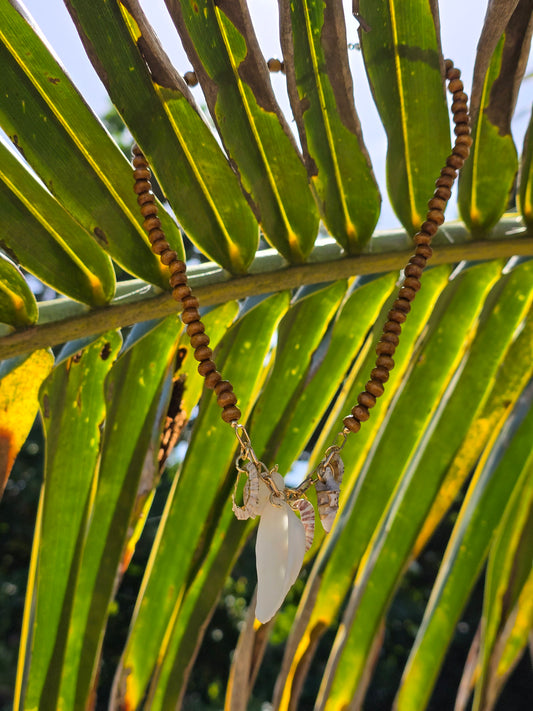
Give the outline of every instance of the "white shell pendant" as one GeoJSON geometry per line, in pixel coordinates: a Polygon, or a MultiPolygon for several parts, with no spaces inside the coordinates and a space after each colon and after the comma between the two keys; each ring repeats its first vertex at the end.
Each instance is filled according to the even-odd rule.
{"type": "MultiPolygon", "coordinates": [[[[256,560],[258,583],[255,615],[259,622],[265,623],[272,618],[281,605],[287,593],[299,575],[306,548],[306,538],[304,525],[285,501],[273,498],[274,503],[268,500],[261,512],[261,517],[258,529],[256,545],[256,560]]],[[[271,474],[274,483],[281,492],[285,488],[282,476],[274,470],[271,474]]],[[[261,494],[263,487],[268,491],[264,483],[260,482],[261,494]]]]}
{"type": "Polygon", "coordinates": [[[340,486],[344,471],[344,466],[341,458],[339,452],[335,452],[328,457],[327,463],[323,467],[316,485],[318,511],[323,528],[327,533],[331,530],[339,505],[339,498],[340,486]]]}

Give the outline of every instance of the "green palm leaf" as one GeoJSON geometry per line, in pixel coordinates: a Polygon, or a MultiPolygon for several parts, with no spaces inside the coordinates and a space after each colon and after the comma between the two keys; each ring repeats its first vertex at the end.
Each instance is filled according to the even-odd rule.
{"type": "Polygon", "coordinates": [[[295,3],[283,2],[280,7],[284,61],[292,107],[298,127],[308,171],[319,198],[322,216],[329,231],[349,253],[358,253],[370,237],[379,215],[380,199],[362,137],[360,124],[353,104],[351,76],[349,72],[344,14],[340,4],[304,1],[295,3]]]}
{"type": "Polygon", "coordinates": [[[0,255],[0,322],[11,325],[15,328],[33,324],[37,320],[38,312],[36,301],[23,276],[14,263],[3,255],[0,255]]]}
{"type": "Polygon", "coordinates": [[[229,157],[235,164],[245,192],[249,197],[266,238],[291,262],[302,262],[311,251],[318,229],[318,216],[316,206],[308,186],[307,174],[295,147],[292,135],[274,97],[268,78],[266,63],[259,50],[245,1],[228,2],[169,0],[167,5],[203,88],[206,100],[229,157]]]}

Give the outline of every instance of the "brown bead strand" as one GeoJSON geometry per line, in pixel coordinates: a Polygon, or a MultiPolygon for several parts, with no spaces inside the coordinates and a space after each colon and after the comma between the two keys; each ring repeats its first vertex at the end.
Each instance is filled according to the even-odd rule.
{"type": "Polygon", "coordinates": [[[444,221],[444,211],[451,194],[453,184],[468,155],[472,141],[470,131],[467,100],[460,72],[453,64],[452,60],[445,60],[445,66],[448,89],[453,96],[451,109],[455,126],[454,131],[456,137],[452,151],[436,182],[436,189],[432,198],[428,203],[428,210],[425,221],[413,239],[416,246],[415,254],[411,257],[404,270],[405,278],[384,326],[382,334],[376,348],[377,357],[376,366],[371,372],[371,378],[357,398],[357,405],[352,408],[351,414],[343,419],[345,429],[354,432],[360,431],[361,423],[369,418],[369,411],[384,392],[384,383],[388,380],[390,371],[394,366],[393,356],[399,341],[401,326],[411,308],[410,302],[414,299],[421,285],[420,280],[423,271],[432,254],[431,242],[439,227],[444,221]]]}
{"type": "Polygon", "coordinates": [[[171,274],[169,281],[174,299],[181,303],[182,309],[181,317],[194,350],[194,358],[199,362],[198,371],[205,379],[207,388],[214,389],[217,401],[222,410],[222,419],[228,423],[240,420],[241,412],[236,405],[237,400],[230,382],[223,380],[212,358],[212,351],[209,347],[209,338],[200,317],[198,300],[193,295],[187,281],[186,265],[169,246],[157,215],[158,210],[152,190],[151,175],[148,162],[138,146],[133,146],[134,188],[141,213],[144,218],[143,227],[147,230],[152,250],[169,269],[171,274]]]}

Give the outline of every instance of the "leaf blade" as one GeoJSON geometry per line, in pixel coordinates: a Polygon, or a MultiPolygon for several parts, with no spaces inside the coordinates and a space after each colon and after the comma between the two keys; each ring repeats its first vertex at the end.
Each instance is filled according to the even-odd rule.
{"type": "MultiPolygon", "coordinates": [[[[5,2],[0,10],[0,54],[3,68],[2,85],[7,100],[0,104],[0,118],[3,128],[49,189],[94,238],[99,245],[109,251],[115,260],[133,274],[161,286],[166,286],[166,273],[150,250],[132,188],[131,170],[122,153],[90,110],[29,19],[19,5],[5,2]]],[[[170,240],[177,251],[182,253],[181,238],[173,220],[162,211],[161,217],[170,240]]]]}
{"type": "Polygon", "coordinates": [[[241,1],[212,3],[206,0],[199,2],[168,0],[167,6],[204,91],[209,109],[222,139],[230,160],[236,164],[245,193],[249,195],[266,238],[289,262],[303,262],[311,251],[318,229],[318,212],[308,184],[307,174],[296,148],[289,129],[274,98],[265,61],[259,51],[246,3],[241,1]]]}
{"type": "Polygon", "coordinates": [[[409,234],[416,232],[425,218],[428,196],[433,193],[434,183],[450,151],[449,124],[444,94],[442,60],[433,11],[435,4],[426,2],[401,3],[395,0],[380,0],[376,2],[361,0],[356,5],[357,11],[371,28],[370,32],[359,31],[365,66],[376,104],[388,136],[387,165],[387,184],[390,198],[396,213],[409,234]],[[424,102],[417,101],[419,96],[424,96],[424,102]]]}
{"type": "Polygon", "coordinates": [[[441,661],[444,655],[456,622],[478,576],[488,552],[493,532],[501,519],[503,512],[502,502],[506,501],[519,480],[527,475],[531,465],[532,454],[530,444],[533,425],[533,409],[530,410],[496,469],[485,456],[476,470],[452,534],[420,628],[406,666],[395,702],[394,708],[403,711],[425,708],[441,661]]]}
{"type": "Polygon", "coordinates": [[[524,647],[528,638],[524,632],[532,620],[531,607],[524,598],[531,585],[531,562],[533,558],[533,542],[531,537],[533,514],[533,464],[526,478],[517,484],[506,507],[489,554],[483,605],[480,657],[480,672],[476,685],[473,708],[477,711],[481,708],[493,705],[516,658],[507,651],[513,647],[516,654],[520,639],[524,647]]]}
{"type": "MultiPolygon", "coordinates": [[[[115,362],[106,379],[104,386],[106,417],[97,474],[97,485],[91,501],[89,524],[84,532],[83,543],[79,558],[79,572],[74,582],[75,586],[62,667],[57,671],[58,708],[83,708],[89,700],[98,667],[100,651],[114,585],[118,574],[139,489],[144,489],[142,477],[156,457],[162,424],[161,395],[165,377],[174,361],[179,322],[177,315],[171,315],[146,333],[147,325],[140,328],[146,334],[131,344],[115,362]],[[120,423],[127,423],[127,427],[120,427],[120,423]]],[[[147,481],[148,490],[153,482],[147,481]]]]}
{"type": "Polygon", "coordinates": [[[4,490],[12,465],[30,430],[38,410],[38,391],[42,382],[48,375],[53,365],[54,359],[52,353],[46,350],[38,350],[26,358],[4,361],[0,370],[0,380],[1,384],[0,397],[0,499],[4,490]]]}
{"type": "Polygon", "coordinates": [[[99,0],[98,13],[94,13],[94,3],[87,0],[68,0],[67,5],[82,40],[90,49],[89,55],[112,100],[149,160],[151,167],[183,228],[199,248],[229,271],[235,273],[244,272],[254,256],[258,240],[257,223],[240,189],[237,179],[205,121],[198,111],[185,82],[169,64],[141,10],[139,3],[132,0],[111,4],[99,0]],[[134,67],[134,71],[120,71],[119,67],[134,67]],[[162,57],[160,62],[153,57],[162,57]]]}
{"type": "Polygon", "coordinates": [[[115,278],[110,259],[94,241],[92,237],[24,167],[16,157],[0,141],[0,158],[3,167],[0,179],[0,199],[3,212],[11,224],[11,229],[4,234],[2,242],[21,265],[42,281],[61,293],[94,306],[100,306],[106,303],[113,297],[115,289],[115,278]]]}
{"type": "Polygon", "coordinates": [[[23,697],[22,708],[55,708],[57,703],[57,676],[63,661],[65,637],[68,629],[68,615],[72,599],[72,572],[77,570],[80,545],[80,532],[86,522],[99,446],[99,427],[104,414],[102,382],[114,359],[103,354],[115,355],[121,342],[120,335],[112,332],[95,341],[83,354],[76,353],[55,368],[41,388],[40,399],[46,435],[46,470],[42,493],[42,516],[37,536],[38,544],[38,565],[34,588],[28,587],[26,607],[35,607],[33,614],[33,628],[22,641],[18,673],[19,685],[25,677],[28,682],[24,690],[19,686],[16,694],[23,697]],[[25,663],[25,654],[31,644],[31,655],[27,667],[25,663]]]}
{"type": "Polygon", "coordinates": [[[318,197],[322,216],[330,233],[350,253],[358,253],[370,237],[379,215],[380,198],[362,136],[361,129],[354,105],[351,76],[349,71],[344,13],[340,4],[302,0],[290,3],[285,0],[280,3],[281,26],[281,38],[291,106],[298,126],[306,165],[318,197]]]}
{"type": "Polygon", "coordinates": [[[38,313],[37,303],[22,274],[9,259],[0,253],[0,322],[7,324],[16,328],[32,325],[37,321],[38,313]]]}

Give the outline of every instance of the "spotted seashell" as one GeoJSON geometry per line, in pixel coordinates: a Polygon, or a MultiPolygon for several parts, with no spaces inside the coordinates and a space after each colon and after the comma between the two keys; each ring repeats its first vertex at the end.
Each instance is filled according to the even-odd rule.
{"type": "Polygon", "coordinates": [[[319,515],[323,528],[326,532],[330,531],[333,525],[339,505],[339,491],[325,490],[319,491],[317,486],[317,502],[319,515]]]}
{"type": "MultiPolygon", "coordinates": [[[[340,452],[335,452],[324,467],[324,473],[323,475],[326,482],[335,482],[337,485],[337,490],[340,490],[340,485],[341,485],[344,472],[344,465],[339,453],[340,452]]],[[[336,487],[332,486],[330,488],[334,489],[336,487]]]]}
{"type": "Polygon", "coordinates": [[[339,505],[339,498],[340,486],[344,471],[344,466],[341,457],[337,451],[330,458],[328,462],[323,468],[321,472],[321,478],[316,482],[317,502],[319,515],[323,528],[327,533],[331,530],[339,505]]]}
{"type": "Polygon", "coordinates": [[[243,494],[243,506],[237,506],[234,494],[232,500],[232,508],[237,519],[241,520],[245,520],[249,518],[255,518],[261,511],[264,502],[261,501],[260,490],[260,483],[259,474],[257,468],[252,461],[246,464],[246,469],[248,473],[248,478],[244,487],[243,494]]]}
{"type": "Polygon", "coordinates": [[[306,550],[309,550],[313,542],[315,525],[315,512],[312,503],[306,499],[297,499],[291,506],[299,511],[301,520],[305,530],[306,550]]]}

